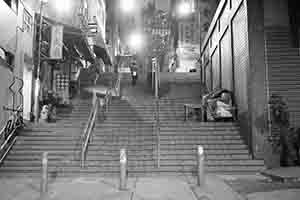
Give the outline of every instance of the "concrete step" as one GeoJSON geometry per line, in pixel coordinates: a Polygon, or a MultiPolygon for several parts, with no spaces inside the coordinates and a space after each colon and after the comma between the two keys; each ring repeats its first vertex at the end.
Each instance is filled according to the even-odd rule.
{"type": "MultiPolygon", "coordinates": [[[[221,144],[228,145],[238,145],[236,144],[242,145],[243,141],[239,139],[237,140],[218,140],[214,139],[210,140],[199,140],[193,139],[195,140],[189,139],[181,140],[172,138],[168,137],[170,138],[160,140],[160,144],[163,145],[196,145],[200,143],[200,144],[211,145],[219,145],[217,144],[223,145],[221,144]]],[[[97,147],[109,144],[109,145],[113,146],[116,145],[120,145],[132,143],[137,143],[145,145],[152,145],[152,146],[156,145],[156,140],[157,139],[153,138],[150,140],[136,140],[132,139],[132,140],[128,139],[124,139],[122,140],[118,138],[114,138],[110,140],[109,139],[105,140],[99,140],[97,141],[93,140],[93,144],[89,145],[91,147],[95,145],[97,147]]],[[[22,145],[28,145],[33,144],[31,145],[36,145],[36,143],[29,141],[31,142],[22,142],[22,145]]],[[[56,143],[45,143],[47,142],[40,144],[43,145],[52,145],[56,143]]],[[[73,144],[71,143],[66,143],[69,144],[73,144]]]]}
{"type": "Polygon", "coordinates": [[[274,91],[279,92],[289,90],[294,91],[298,91],[300,90],[300,86],[296,85],[292,86],[294,85],[284,85],[276,84],[272,84],[272,86],[271,84],[269,88],[272,92],[276,92],[274,91]]]}
{"type": "MultiPolygon", "coordinates": [[[[208,166],[249,166],[247,167],[254,166],[263,166],[264,162],[261,160],[228,160],[206,160],[205,163],[208,166]]],[[[11,160],[7,160],[2,164],[6,167],[19,167],[27,168],[25,167],[40,168],[41,166],[41,160],[18,161],[11,160]]],[[[160,159],[161,166],[197,166],[197,159],[189,160],[183,160],[178,158],[174,160],[166,159],[160,159]]],[[[88,167],[120,167],[120,162],[118,158],[114,160],[88,160],[85,165],[88,167]]],[[[79,161],[71,160],[66,161],[54,160],[50,159],[48,163],[49,168],[54,167],[66,167],[70,168],[73,167],[77,168],[79,165],[79,161]]],[[[137,160],[130,160],[128,157],[127,167],[136,167],[140,165],[145,166],[155,166],[155,159],[137,160]]]]}
{"type": "MultiPolygon", "coordinates": [[[[251,157],[247,154],[242,154],[224,155],[226,154],[218,155],[213,155],[207,154],[205,158],[207,159],[205,160],[251,160],[251,157]]],[[[117,154],[109,154],[105,155],[99,154],[94,154],[92,155],[88,155],[87,160],[90,161],[114,161],[119,162],[119,155],[117,154]]],[[[161,155],[161,160],[178,160],[182,161],[187,160],[187,161],[196,159],[196,155],[194,154],[177,155],[173,154],[174,155],[170,154],[166,155],[161,155]]],[[[153,160],[154,155],[146,154],[140,154],[142,155],[136,154],[128,154],[127,157],[129,161],[132,160],[142,160],[140,161],[147,160],[153,160]]],[[[16,157],[21,160],[23,158],[21,157],[16,157]]],[[[40,159],[39,157],[33,158],[36,159],[40,159]]],[[[32,158],[28,157],[29,161],[32,158]]]]}
{"type": "MultiPolygon", "coordinates": [[[[161,150],[167,150],[165,151],[174,150],[188,150],[197,149],[198,145],[202,145],[204,149],[211,150],[240,150],[247,149],[247,146],[244,144],[212,144],[200,143],[199,141],[199,144],[175,144],[177,145],[167,144],[161,145],[161,150]]],[[[118,152],[121,148],[125,148],[129,150],[153,150],[154,147],[156,147],[156,144],[151,145],[137,144],[132,144],[125,143],[121,144],[111,144],[107,146],[96,146],[90,145],[89,147],[89,151],[97,150],[98,151],[109,151],[118,150],[118,152]]],[[[30,150],[32,149],[27,149],[23,147],[24,148],[18,148],[18,150],[30,150]]],[[[37,150],[35,151],[42,150],[43,149],[37,149],[33,148],[32,150],[37,150]]],[[[44,148],[47,149],[52,149],[52,148],[44,148]]],[[[71,149],[66,147],[65,149],[71,149]]],[[[55,150],[55,148],[53,148],[53,150],[55,150]]]]}
{"type": "MultiPolygon", "coordinates": [[[[184,134],[186,135],[174,134],[167,135],[161,134],[160,136],[160,140],[162,141],[167,140],[165,141],[180,140],[186,141],[193,140],[221,140],[241,140],[241,136],[239,134],[223,135],[221,134],[217,135],[217,134],[213,135],[208,133],[198,134],[199,133],[196,133],[192,134],[184,134]]],[[[155,134],[151,135],[146,135],[146,134],[142,136],[140,135],[129,135],[131,134],[125,135],[127,134],[121,135],[110,135],[106,134],[100,135],[99,134],[93,136],[93,142],[95,143],[111,139],[125,140],[134,140],[132,139],[140,140],[144,140],[144,141],[156,139],[156,135],[155,134]]],[[[31,141],[35,139],[30,138],[28,139],[21,139],[23,140],[27,140],[31,141]]],[[[55,141],[58,139],[52,138],[46,139],[55,141]]],[[[35,140],[38,141],[38,140],[39,139],[35,140]]]]}
{"type": "MultiPolygon", "coordinates": [[[[254,160],[230,161],[209,161],[209,160],[205,162],[205,169],[218,170],[222,170],[226,169],[232,171],[237,171],[238,169],[251,170],[259,170],[263,169],[263,162],[254,160]]],[[[4,163],[5,168],[0,170],[0,172],[13,170],[18,171],[22,170],[24,172],[26,171],[31,172],[35,171],[40,173],[41,167],[41,162],[22,163],[21,167],[18,163],[10,162],[8,163],[4,163]]],[[[194,170],[196,167],[196,161],[193,162],[181,163],[177,161],[172,162],[166,161],[161,160],[161,167],[158,171],[175,171],[179,169],[194,170]]],[[[120,166],[119,162],[86,162],[86,168],[90,171],[95,171],[96,170],[100,172],[101,170],[110,171],[110,172],[119,170],[120,166]]],[[[69,171],[80,171],[79,163],[71,162],[67,165],[63,163],[49,163],[49,172],[58,170],[69,171]]],[[[139,164],[135,163],[131,163],[133,164],[128,163],[128,171],[137,169],[143,171],[150,171],[148,172],[154,171],[155,165],[155,160],[151,161],[145,161],[139,164]]]]}

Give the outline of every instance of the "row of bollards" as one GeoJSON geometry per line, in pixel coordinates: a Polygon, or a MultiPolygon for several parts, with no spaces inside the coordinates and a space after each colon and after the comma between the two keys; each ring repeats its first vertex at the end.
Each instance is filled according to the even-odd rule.
{"type": "MultiPolygon", "coordinates": [[[[205,157],[204,150],[202,146],[198,146],[197,157],[197,185],[199,186],[203,186],[205,182],[205,169],[204,171],[205,165],[205,157]]],[[[120,150],[120,182],[119,189],[122,190],[126,190],[127,186],[127,163],[126,148],[125,150],[124,148],[120,150]]],[[[41,198],[43,198],[47,192],[48,190],[48,152],[44,152],[42,158],[42,173],[40,191],[41,198]]]]}
{"type": "MultiPolygon", "coordinates": [[[[197,154],[197,185],[199,186],[203,186],[205,183],[205,157],[204,150],[203,146],[199,145],[198,147],[197,154]]],[[[127,161],[126,150],[121,148],[120,153],[120,190],[126,190],[127,176],[127,161]]]]}
{"type": "Polygon", "coordinates": [[[127,180],[127,160],[126,151],[125,149],[121,149],[120,152],[120,185],[119,189],[122,190],[126,190],[127,180]]]}

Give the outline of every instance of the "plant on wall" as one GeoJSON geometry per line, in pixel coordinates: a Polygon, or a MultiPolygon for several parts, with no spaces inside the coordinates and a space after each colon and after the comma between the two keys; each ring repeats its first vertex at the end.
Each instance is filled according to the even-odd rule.
{"type": "Polygon", "coordinates": [[[288,166],[293,165],[299,162],[296,157],[298,157],[299,153],[294,147],[297,143],[298,141],[294,138],[298,136],[297,131],[295,131],[295,129],[290,127],[289,118],[289,113],[287,104],[283,98],[283,97],[279,95],[273,94],[270,99],[269,103],[271,109],[272,123],[278,127],[279,131],[279,143],[276,143],[277,141],[273,139],[271,140],[274,148],[279,147],[280,153],[280,165],[283,166],[288,166]]]}

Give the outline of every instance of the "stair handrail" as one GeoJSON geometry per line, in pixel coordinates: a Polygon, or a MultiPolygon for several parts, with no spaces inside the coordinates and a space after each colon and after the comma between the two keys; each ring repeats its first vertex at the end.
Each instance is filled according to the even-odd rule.
{"type": "Polygon", "coordinates": [[[15,107],[15,92],[12,88],[16,81],[16,77],[14,75],[13,78],[12,82],[9,86],[8,88],[9,90],[12,94],[12,109],[16,108],[15,107]]]}
{"type": "Polygon", "coordinates": [[[18,92],[21,98],[21,101],[19,107],[21,104],[23,108],[24,102],[24,96],[22,92],[23,90],[24,84],[24,80],[23,79],[18,77],[19,76],[15,76],[15,78],[21,82],[21,85],[17,92],[18,92]]]}
{"type": "Polygon", "coordinates": [[[117,80],[115,84],[114,89],[116,93],[116,96],[120,96],[120,81],[121,83],[120,77],[121,79],[119,72],[117,75],[117,80]]]}
{"type": "Polygon", "coordinates": [[[111,89],[107,89],[106,92],[104,99],[105,103],[105,112],[106,114],[109,110],[109,106],[111,102],[112,98],[112,93],[111,89]]]}
{"type": "Polygon", "coordinates": [[[23,107],[24,106],[20,105],[16,109],[3,106],[3,109],[8,111],[12,111],[12,113],[9,117],[4,126],[1,130],[0,133],[1,146],[0,147],[0,164],[2,163],[6,156],[9,152],[16,141],[17,139],[17,130],[23,127],[24,127],[23,119],[22,117],[23,107]]]}
{"type": "Polygon", "coordinates": [[[160,155],[161,157],[160,152],[160,119],[159,114],[160,116],[160,111],[159,98],[156,98],[155,101],[155,117],[156,121],[155,126],[155,130],[157,138],[157,168],[160,168],[160,155]]]}
{"type": "Polygon", "coordinates": [[[81,152],[81,168],[84,168],[85,166],[86,154],[88,146],[91,136],[92,131],[94,127],[96,119],[98,113],[99,105],[99,98],[96,98],[96,99],[93,104],[92,108],[89,115],[88,121],[85,127],[83,134],[83,140],[81,152]]]}

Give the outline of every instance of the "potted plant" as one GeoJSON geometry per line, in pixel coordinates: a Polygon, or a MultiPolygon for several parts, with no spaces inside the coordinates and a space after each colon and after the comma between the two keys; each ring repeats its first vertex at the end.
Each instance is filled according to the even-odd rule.
{"type": "Polygon", "coordinates": [[[295,131],[291,131],[289,120],[289,113],[287,104],[281,96],[277,95],[272,95],[269,102],[271,110],[272,123],[278,127],[279,131],[279,142],[278,140],[274,140],[274,138],[270,138],[269,142],[270,141],[273,147],[275,152],[280,152],[280,166],[288,166],[293,165],[293,150],[291,150],[291,138],[292,138],[295,131]]]}

